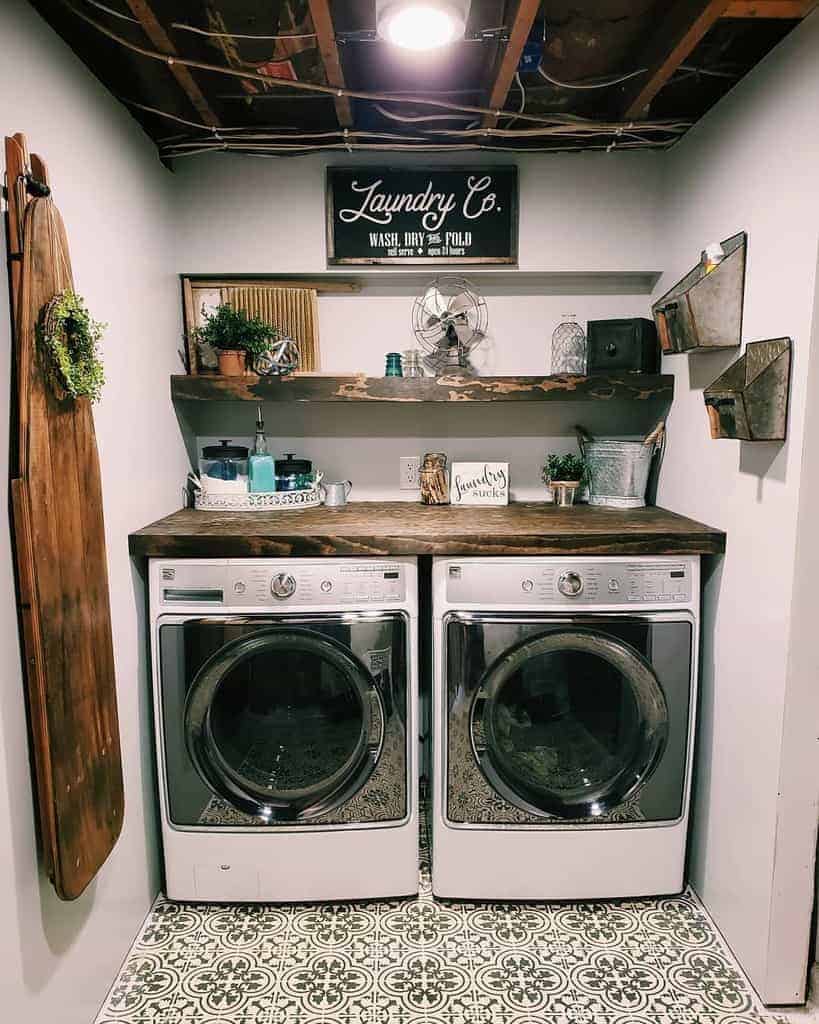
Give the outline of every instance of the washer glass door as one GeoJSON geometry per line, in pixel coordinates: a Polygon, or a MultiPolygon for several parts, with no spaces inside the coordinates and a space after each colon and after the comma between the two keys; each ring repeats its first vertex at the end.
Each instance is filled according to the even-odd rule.
{"type": "Polygon", "coordinates": [[[370,673],[352,652],[331,637],[308,629],[282,625],[260,629],[238,637],[217,650],[200,668],[189,689],[184,712],[184,727],[187,750],[199,774],[213,791],[243,811],[272,821],[311,817],[325,812],[362,786],[377,760],[383,738],[384,709],[370,673]]]}
{"type": "Polygon", "coordinates": [[[632,646],[614,636],[587,629],[568,626],[561,630],[531,636],[499,656],[486,670],[472,704],[470,727],[474,754],[490,783],[519,807],[565,818],[593,818],[607,813],[640,790],[650,778],[662,756],[668,733],[668,711],[662,686],[648,661],[632,646]]]}

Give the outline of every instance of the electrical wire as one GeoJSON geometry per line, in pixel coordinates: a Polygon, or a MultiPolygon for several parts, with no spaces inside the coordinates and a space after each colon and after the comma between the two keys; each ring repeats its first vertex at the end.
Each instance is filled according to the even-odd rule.
{"type": "Polygon", "coordinates": [[[417,115],[400,115],[390,111],[379,103],[376,103],[372,106],[383,116],[391,120],[403,123],[408,123],[412,124],[432,121],[465,120],[471,119],[471,115],[465,114],[453,114],[417,115]]]}
{"type": "Polygon", "coordinates": [[[257,34],[246,34],[224,31],[212,31],[178,22],[172,22],[171,27],[178,30],[185,31],[207,37],[228,38],[246,40],[271,41],[280,40],[290,40],[316,38],[316,33],[291,33],[271,35],[257,34]]]}
{"type": "Polygon", "coordinates": [[[629,80],[647,72],[646,68],[636,70],[616,77],[603,80],[568,82],[560,80],[550,75],[539,64],[537,71],[543,79],[556,87],[573,90],[591,90],[609,87],[629,80]]]}
{"type": "MultiPolygon", "coordinates": [[[[60,0],[61,4],[79,18],[110,39],[127,49],[171,67],[175,64],[236,78],[261,82],[270,87],[319,93],[331,97],[345,97],[376,102],[398,102],[388,94],[371,91],[348,89],[305,82],[298,80],[284,80],[256,72],[241,70],[163,53],[135,44],[123,38],[79,9],[69,0],[60,0]]],[[[457,104],[423,95],[408,96],[402,101],[411,106],[423,106],[480,116],[502,117],[508,115],[507,111],[463,104],[457,104]]],[[[583,123],[592,127],[596,126],[596,122],[590,120],[581,122],[577,118],[561,115],[538,116],[523,112],[515,117],[541,125],[558,123],[571,124],[583,123]]],[[[654,121],[657,126],[663,123],[654,121]]]]}
{"type": "Polygon", "coordinates": [[[521,99],[517,115],[513,116],[506,124],[506,128],[509,128],[519,117],[524,112],[526,103],[526,91],[523,85],[519,71],[515,71],[514,80],[521,94],[521,99]]]}
{"type": "Polygon", "coordinates": [[[110,15],[135,24],[139,25],[140,23],[138,19],[127,14],[118,11],[96,0],[85,0],[85,2],[96,8],[101,10],[110,15]]]}
{"type": "MultiPolygon", "coordinates": [[[[362,136],[368,134],[405,140],[413,138],[422,140],[431,136],[443,135],[461,137],[487,136],[510,137],[533,137],[552,134],[556,135],[581,136],[596,134],[614,135],[620,129],[627,133],[633,123],[623,126],[618,121],[592,126],[581,123],[566,125],[553,125],[532,129],[486,128],[472,129],[466,128],[430,129],[422,136],[393,135],[385,132],[351,129],[347,129],[348,134],[362,136]]],[[[243,134],[248,137],[254,137],[266,132],[286,132],[291,138],[304,138],[315,137],[316,133],[297,128],[289,129],[277,126],[249,125],[225,126],[212,126],[199,122],[192,121],[124,97],[118,99],[127,105],[201,131],[205,136],[218,138],[243,134]]],[[[639,131],[659,131],[669,134],[683,133],[690,126],[689,122],[670,123],[659,126],[640,123],[639,131]]],[[[400,122],[406,118],[394,115],[400,122]]],[[[159,139],[160,144],[171,140],[159,139]]]]}
{"type": "MultiPolygon", "coordinates": [[[[286,145],[272,145],[258,146],[230,143],[194,146],[186,150],[178,150],[168,154],[161,154],[173,159],[182,158],[216,152],[238,152],[245,156],[258,156],[305,155],[320,151],[377,152],[403,151],[424,153],[456,151],[514,153],[530,154],[537,153],[609,151],[612,146],[601,143],[586,145],[569,145],[538,147],[515,147],[472,144],[441,144],[407,145],[362,144],[352,142],[302,146],[286,145]]],[[[616,148],[621,149],[669,148],[673,141],[624,142],[616,148]]]]}

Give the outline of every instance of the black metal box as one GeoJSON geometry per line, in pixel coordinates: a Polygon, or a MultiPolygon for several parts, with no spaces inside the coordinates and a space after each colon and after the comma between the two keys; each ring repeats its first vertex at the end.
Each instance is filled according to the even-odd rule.
{"type": "Polygon", "coordinates": [[[587,321],[587,375],[601,373],[615,372],[660,373],[660,350],[656,327],[653,321],[645,318],[631,318],[587,321]]]}

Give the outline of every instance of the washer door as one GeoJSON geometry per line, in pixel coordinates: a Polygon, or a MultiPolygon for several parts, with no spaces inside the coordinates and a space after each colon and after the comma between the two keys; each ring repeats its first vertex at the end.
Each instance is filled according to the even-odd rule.
{"type": "Polygon", "coordinates": [[[529,638],[499,657],[487,670],[472,704],[470,725],[473,748],[480,767],[492,786],[521,808],[571,819],[600,816],[620,805],[644,786],[660,761],[668,735],[668,711],[662,687],[648,662],[632,646],[596,631],[574,628],[529,638]]]}
{"type": "Polygon", "coordinates": [[[384,709],[373,678],[362,663],[346,648],[328,636],[306,629],[282,626],[255,631],[226,644],[203,665],[190,685],[185,708],[185,736],[188,752],[198,772],[213,791],[243,811],[269,820],[314,817],[337,805],[362,787],[379,757],[384,731],[384,709]]]}

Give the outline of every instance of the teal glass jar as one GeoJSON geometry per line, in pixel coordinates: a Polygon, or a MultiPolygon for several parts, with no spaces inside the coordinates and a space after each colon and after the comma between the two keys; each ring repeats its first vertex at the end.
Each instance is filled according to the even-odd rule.
{"type": "Polygon", "coordinates": [[[391,352],[386,354],[386,362],[385,377],[403,377],[402,358],[400,353],[396,352],[391,352]]]}

